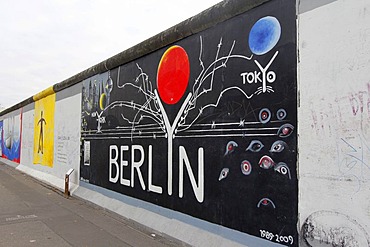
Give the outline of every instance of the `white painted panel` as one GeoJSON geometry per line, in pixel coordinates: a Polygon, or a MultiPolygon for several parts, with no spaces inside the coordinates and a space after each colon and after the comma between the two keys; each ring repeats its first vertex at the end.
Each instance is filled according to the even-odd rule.
{"type": "Polygon", "coordinates": [[[318,240],[327,241],[331,246],[344,237],[354,246],[369,246],[370,224],[370,0],[339,0],[332,3],[304,13],[299,16],[299,27],[298,31],[299,47],[299,72],[300,106],[298,111],[299,135],[299,200],[300,228],[306,221],[314,228],[305,232],[317,239],[310,243],[313,247],[318,240]]]}
{"type": "Polygon", "coordinates": [[[53,173],[57,176],[63,178],[66,173],[69,169],[73,168],[74,170],[70,178],[70,182],[78,184],[80,161],[80,130],[81,108],[81,93],[73,96],[57,101],[55,107],[55,115],[54,138],[54,162],[53,173]]]}
{"type": "Polygon", "coordinates": [[[33,161],[33,153],[34,131],[34,110],[29,110],[31,111],[23,112],[22,117],[22,126],[21,147],[21,161],[20,159],[21,164],[27,165],[31,166],[33,161]]]}

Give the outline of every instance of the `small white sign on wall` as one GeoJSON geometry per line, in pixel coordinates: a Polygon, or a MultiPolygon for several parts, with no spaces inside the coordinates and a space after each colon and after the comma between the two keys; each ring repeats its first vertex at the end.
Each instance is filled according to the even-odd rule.
{"type": "Polygon", "coordinates": [[[89,166],[90,164],[90,141],[84,141],[84,164],[85,166],[89,166]]]}

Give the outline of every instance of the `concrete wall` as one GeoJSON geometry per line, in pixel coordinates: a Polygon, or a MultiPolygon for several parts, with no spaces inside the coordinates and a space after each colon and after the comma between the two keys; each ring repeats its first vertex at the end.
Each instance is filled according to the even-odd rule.
{"type": "MultiPolygon", "coordinates": [[[[20,163],[16,168],[58,188],[64,190],[64,179],[65,173],[72,167],[75,171],[70,178],[71,183],[70,188],[73,192],[77,187],[79,182],[79,166],[80,144],[79,140],[80,136],[80,118],[81,86],[78,84],[69,88],[63,92],[53,93],[54,97],[54,108],[52,112],[53,123],[46,121],[46,125],[43,126],[44,138],[44,155],[50,156],[49,162],[45,163],[35,160],[35,155],[37,155],[39,140],[37,136],[40,130],[39,115],[35,116],[35,103],[29,104],[22,108],[22,129],[21,148],[20,163]],[[52,133],[52,138],[45,135],[49,128],[52,133]],[[48,145],[52,151],[47,154],[45,151],[48,145]]],[[[42,96],[39,100],[43,100],[42,96]]]]}
{"type": "MultiPolygon", "coordinates": [[[[264,213],[259,216],[250,208],[234,212],[268,221],[269,216],[278,228],[280,222],[284,222],[286,216],[292,217],[288,227],[297,229],[279,237],[280,231],[262,228],[256,232],[228,223],[210,220],[213,216],[198,217],[200,212],[207,212],[207,207],[195,213],[164,206],[155,202],[164,198],[144,199],[133,192],[125,193],[119,189],[105,188],[91,182],[81,174],[80,166],[84,168],[86,159],[83,155],[88,146],[80,142],[85,98],[83,84],[94,78],[106,82],[110,72],[116,78],[121,66],[137,61],[143,62],[145,71],[154,71],[158,63],[152,66],[142,58],[154,52],[155,62],[169,46],[178,43],[196,50],[199,31],[205,36],[219,34],[215,26],[243,13],[253,13],[249,27],[264,15],[279,15],[279,8],[275,7],[266,12],[266,4],[277,4],[282,8],[285,1],[226,1],[150,39],[52,87],[0,113],[1,147],[0,160],[58,188],[63,189],[65,172],[72,167],[75,171],[71,177],[74,195],[86,199],[131,219],[196,246],[278,246],[287,239],[290,246],[370,246],[370,137],[370,77],[368,72],[370,65],[370,2],[366,0],[296,0],[297,30],[289,32],[297,38],[296,49],[298,55],[293,63],[279,60],[271,65],[277,75],[287,73],[282,64],[293,64],[292,72],[297,70],[296,78],[289,83],[276,83],[271,85],[293,85],[293,93],[297,86],[299,91],[288,97],[298,97],[298,101],[290,105],[298,111],[297,124],[294,129],[292,142],[288,143],[291,151],[288,157],[291,174],[291,188],[283,189],[286,181],[273,177],[280,174],[271,173],[260,185],[273,184],[278,181],[284,199],[289,191],[293,191],[293,201],[286,200],[287,208],[291,209],[291,215],[269,214],[270,208],[263,208],[264,213]],[[52,147],[44,161],[39,149],[41,111],[45,111],[42,105],[46,98],[52,99],[52,107],[48,106],[47,111],[52,113],[53,125],[47,124],[43,130],[53,134],[45,146],[52,147]],[[6,142],[4,134],[10,128],[12,133],[14,146],[8,148],[12,155],[11,161],[3,156],[6,142]],[[295,236],[289,243],[289,235],[295,236]]],[[[269,110],[282,103],[275,99],[273,104],[266,98],[254,101],[257,116],[265,103],[270,112],[277,113],[269,110]]],[[[216,182],[210,185],[215,186],[228,179],[218,180],[221,166],[215,165],[216,182]]],[[[265,58],[255,56],[256,61],[267,65],[271,58],[268,52],[265,58]]],[[[285,51],[279,42],[271,52],[279,51],[282,55],[285,51]]],[[[260,175],[267,171],[257,165],[252,168],[260,175]]],[[[283,29],[290,24],[282,16],[279,20],[283,29]]],[[[188,182],[189,189],[186,193],[193,195],[192,182],[188,182]]],[[[220,159],[226,161],[223,155],[227,146],[222,146],[220,159]]],[[[258,140],[266,143],[273,140],[259,136],[258,140]]],[[[153,177],[153,184],[159,185],[158,179],[157,175],[153,177]]],[[[259,157],[256,153],[249,153],[251,159],[259,157]]],[[[229,43],[228,36],[223,39],[225,45],[229,43]]],[[[228,77],[226,69],[220,78],[228,77]]],[[[223,198],[230,187],[224,187],[223,198]]],[[[136,184],[140,190],[140,181],[137,176],[136,184]]],[[[217,213],[221,218],[228,213],[217,213]]],[[[236,39],[239,46],[244,40],[236,39]]],[[[279,195],[276,190],[269,195],[279,195]]],[[[252,138],[242,145],[250,144],[252,138]]],[[[213,155],[212,161],[219,162],[213,155]]],[[[198,164],[190,158],[191,164],[198,164]]],[[[195,183],[200,178],[195,175],[195,183]]],[[[244,79],[249,80],[246,73],[244,79]]],[[[292,89],[286,86],[285,90],[292,89]]]]}
{"type": "MultiPolygon", "coordinates": [[[[82,134],[83,158],[80,169],[81,178],[84,182],[146,202],[150,209],[154,205],[217,225],[220,229],[227,228],[261,239],[261,244],[283,243],[293,245],[298,242],[297,223],[297,204],[296,149],[297,137],[295,129],[297,125],[296,70],[297,66],[296,51],[296,3],[278,0],[266,3],[146,55],[84,80],[82,88],[82,134]]],[[[146,224],[153,217],[144,217],[136,209],[129,217],[146,224]]],[[[173,217],[165,213],[164,217],[173,217]]]]}
{"type": "Polygon", "coordinates": [[[299,215],[302,241],[302,246],[370,246],[370,140],[370,77],[369,73],[370,63],[370,2],[366,0],[351,1],[337,0],[326,5],[309,7],[310,1],[302,4],[298,21],[299,25],[298,33],[299,47],[299,70],[298,77],[300,98],[298,111],[299,115],[299,215]]]}

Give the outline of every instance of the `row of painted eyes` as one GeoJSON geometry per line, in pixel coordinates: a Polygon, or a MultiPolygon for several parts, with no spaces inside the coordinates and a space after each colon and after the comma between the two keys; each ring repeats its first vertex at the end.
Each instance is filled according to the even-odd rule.
{"type": "MultiPolygon", "coordinates": [[[[275,171],[285,176],[290,179],[291,179],[291,175],[290,170],[286,163],[282,162],[275,163],[273,159],[266,155],[262,157],[258,163],[259,167],[266,170],[269,169],[273,168],[274,170],[275,171]]],[[[241,172],[245,175],[250,175],[252,171],[252,167],[251,163],[247,160],[243,160],[241,163],[240,168],[241,166],[241,172]]],[[[219,181],[223,180],[224,179],[228,176],[229,172],[229,168],[223,168],[220,173],[219,177],[219,181]]]]}
{"type": "MultiPolygon", "coordinates": [[[[269,151],[269,152],[274,153],[279,153],[288,148],[288,146],[284,141],[278,140],[273,143],[269,151]]],[[[261,141],[257,140],[252,140],[248,146],[245,151],[249,151],[257,153],[257,152],[261,151],[264,147],[263,143],[261,141]]],[[[234,152],[239,145],[234,141],[229,141],[226,146],[226,150],[224,156],[228,155],[234,152]]]]}
{"type": "MultiPolygon", "coordinates": [[[[279,128],[278,133],[277,131],[278,136],[284,138],[289,136],[293,132],[294,128],[291,124],[284,124],[279,128]]],[[[264,146],[261,141],[257,140],[252,140],[248,147],[247,147],[246,151],[257,152],[261,151],[261,150],[264,146]]],[[[280,140],[273,143],[270,149],[270,152],[274,152],[276,153],[281,152],[286,148],[288,147],[286,143],[280,140]]],[[[225,156],[233,152],[238,146],[238,144],[234,141],[229,141],[227,145],[226,146],[226,150],[224,156],[225,156]]]]}
{"type": "MultiPolygon", "coordinates": [[[[264,124],[269,122],[271,118],[272,114],[270,110],[268,108],[264,108],[260,110],[259,114],[259,118],[260,122],[264,124]]],[[[285,110],[283,109],[279,109],[276,114],[278,120],[284,120],[286,118],[287,114],[285,110]]]]}

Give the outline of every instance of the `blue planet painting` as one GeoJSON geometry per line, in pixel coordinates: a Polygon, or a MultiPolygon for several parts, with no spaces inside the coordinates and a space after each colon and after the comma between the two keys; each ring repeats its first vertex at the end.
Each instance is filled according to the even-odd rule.
{"type": "Polygon", "coordinates": [[[257,55],[261,55],[265,54],[275,47],[279,40],[281,35],[281,27],[279,21],[274,17],[270,16],[266,16],[258,20],[253,26],[250,32],[249,37],[249,45],[250,49],[253,53],[257,55]]]}

